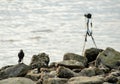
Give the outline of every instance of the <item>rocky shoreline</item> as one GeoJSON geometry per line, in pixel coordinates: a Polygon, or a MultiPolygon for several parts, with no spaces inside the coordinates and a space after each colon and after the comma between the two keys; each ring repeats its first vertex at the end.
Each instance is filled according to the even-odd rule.
{"type": "Polygon", "coordinates": [[[91,48],[86,50],[83,56],[77,54],[71,53],[66,53],[63,57],[63,61],[59,62],[54,62],[50,64],[48,63],[50,62],[49,55],[45,53],[41,53],[37,55],[33,55],[31,62],[29,65],[22,63],[15,65],[11,65],[3,67],[0,70],[0,84],[120,84],[120,52],[119,52],[112,48],[109,47],[104,50],[102,49],[91,48]]]}

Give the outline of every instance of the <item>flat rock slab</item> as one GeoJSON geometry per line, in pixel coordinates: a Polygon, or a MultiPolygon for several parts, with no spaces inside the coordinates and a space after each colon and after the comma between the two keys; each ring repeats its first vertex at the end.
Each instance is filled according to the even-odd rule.
{"type": "Polygon", "coordinates": [[[75,60],[84,64],[85,67],[87,64],[87,58],[83,56],[73,53],[66,53],[63,58],[63,60],[75,60]]]}
{"type": "Polygon", "coordinates": [[[74,77],[70,79],[69,78],[68,84],[102,84],[104,82],[103,77],[95,76],[91,77],[82,76],[78,77],[74,77]]]}
{"type": "Polygon", "coordinates": [[[31,80],[26,78],[16,77],[15,78],[11,78],[5,79],[0,81],[0,84],[34,84],[36,83],[31,80]]]}
{"type": "Polygon", "coordinates": [[[75,60],[65,60],[60,62],[59,63],[58,61],[57,66],[63,66],[67,67],[71,69],[80,68],[84,68],[85,67],[83,63],[75,60]]]}
{"type": "Polygon", "coordinates": [[[66,84],[68,80],[69,79],[61,78],[50,78],[48,79],[43,81],[43,84],[66,84]]]}

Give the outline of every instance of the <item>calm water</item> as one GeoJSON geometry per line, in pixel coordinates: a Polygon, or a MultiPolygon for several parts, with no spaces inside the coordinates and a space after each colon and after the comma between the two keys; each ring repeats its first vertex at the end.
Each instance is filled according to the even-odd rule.
{"type": "MultiPolygon", "coordinates": [[[[109,46],[110,47],[114,48],[120,52],[120,0],[0,0],[0,67],[5,66],[3,65],[17,64],[18,59],[17,54],[21,48],[22,49],[24,50],[25,54],[24,62],[29,65],[32,56],[41,52],[45,52],[50,55],[51,62],[56,61],[61,61],[63,57],[64,53],[69,52],[80,54],[82,53],[82,49],[84,41],[84,36],[86,31],[85,26],[85,21],[84,14],[89,12],[93,14],[93,29],[94,37],[98,47],[104,49],[109,46]]],[[[86,48],[94,47],[91,38],[88,38],[88,42],[87,43],[86,48]]]]}

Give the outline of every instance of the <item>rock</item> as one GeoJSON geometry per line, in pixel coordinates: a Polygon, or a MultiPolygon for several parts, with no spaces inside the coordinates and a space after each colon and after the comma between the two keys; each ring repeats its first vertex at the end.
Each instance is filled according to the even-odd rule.
{"type": "Polygon", "coordinates": [[[0,80],[0,84],[34,84],[36,83],[31,80],[26,78],[16,77],[14,78],[7,78],[9,79],[0,80]]]}
{"type": "Polygon", "coordinates": [[[37,84],[43,84],[43,80],[39,79],[36,83],[37,84]]]}
{"type": "Polygon", "coordinates": [[[84,57],[86,57],[88,61],[88,63],[96,60],[97,57],[99,53],[103,51],[102,49],[92,48],[88,49],[87,48],[84,54],[84,57]]]}
{"type": "Polygon", "coordinates": [[[80,68],[78,69],[82,68],[81,69],[85,67],[83,63],[75,60],[66,60],[56,63],[57,66],[64,66],[71,69],[75,69],[80,68]]]}
{"type": "Polygon", "coordinates": [[[77,54],[71,53],[66,53],[64,56],[63,60],[75,60],[79,62],[82,62],[84,65],[85,67],[87,64],[87,58],[77,54]]]}
{"type": "Polygon", "coordinates": [[[120,77],[120,71],[114,71],[109,74],[116,77],[120,77]]]}
{"type": "Polygon", "coordinates": [[[112,83],[104,82],[103,84],[114,84],[112,83]]]}
{"type": "Polygon", "coordinates": [[[48,80],[50,78],[56,78],[57,76],[56,75],[56,71],[47,72],[45,71],[46,72],[42,71],[41,73],[41,77],[37,82],[37,84],[43,84],[44,79],[45,80],[48,80]]]}
{"type": "Polygon", "coordinates": [[[89,62],[87,67],[95,67],[95,61],[91,61],[93,62],[89,62]]]}
{"type": "Polygon", "coordinates": [[[81,69],[72,69],[72,71],[76,73],[80,73],[81,71],[81,69]]]}
{"type": "Polygon", "coordinates": [[[117,51],[113,49],[108,47],[107,49],[106,47],[106,50],[100,53],[97,58],[96,61],[96,63],[95,63],[98,68],[101,64],[111,69],[117,69],[120,65],[119,66],[120,58],[120,52],[117,51]]]}
{"type": "Polygon", "coordinates": [[[0,71],[4,70],[9,67],[12,67],[14,65],[9,65],[2,67],[0,70],[0,71]]]}
{"type": "Polygon", "coordinates": [[[118,79],[118,82],[120,80],[120,76],[116,78],[118,79]]]}
{"type": "Polygon", "coordinates": [[[56,71],[51,71],[49,74],[52,78],[57,77],[57,75],[56,71]]]}
{"type": "Polygon", "coordinates": [[[62,67],[64,66],[59,66],[57,70],[57,77],[62,78],[69,78],[74,77],[79,75],[68,68],[62,67]]]}
{"type": "Polygon", "coordinates": [[[18,64],[4,69],[0,71],[0,79],[3,79],[11,77],[20,77],[25,76],[29,69],[30,69],[29,66],[26,65],[22,63],[23,64],[18,64]]]}
{"type": "Polygon", "coordinates": [[[105,81],[103,79],[105,78],[97,76],[88,77],[82,76],[78,76],[80,77],[74,77],[70,79],[69,79],[67,84],[101,84],[105,81]]]}
{"type": "Polygon", "coordinates": [[[56,73],[57,75],[56,71],[53,71],[49,72],[41,72],[41,78],[42,80],[50,78],[52,78],[56,77],[56,73]]]}
{"type": "Polygon", "coordinates": [[[106,82],[113,83],[117,83],[118,80],[117,77],[110,75],[106,77],[105,80],[106,82]]]}
{"type": "Polygon", "coordinates": [[[51,62],[53,63],[50,63],[49,67],[51,68],[56,67],[56,62],[51,62]]]}
{"type": "Polygon", "coordinates": [[[49,63],[50,60],[48,55],[44,53],[41,53],[37,55],[33,55],[33,57],[32,57],[30,65],[32,69],[38,68],[40,70],[41,67],[47,67],[49,63]]]}
{"type": "Polygon", "coordinates": [[[41,78],[44,79],[48,78],[52,78],[56,77],[57,72],[56,74],[56,68],[41,68],[41,78]]]}
{"type": "Polygon", "coordinates": [[[119,84],[120,84],[120,80],[116,83],[119,84]]]}
{"type": "Polygon", "coordinates": [[[104,75],[105,74],[103,70],[95,67],[91,67],[89,68],[85,68],[81,70],[80,75],[83,76],[88,76],[89,77],[99,75],[104,75]]]}
{"type": "Polygon", "coordinates": [[[48,79],[43,81],[43,84],[66,84],[68,80],[69,79],[61,78],[50,78],[48,79]]]}
{"type": "Polygon", "coordinates": [[[107,71],[105,69],[95,68],[95,74],[98,75],[105,75],[105,74],[107,71]]]}
{"type": "Polygon", "coordinates": [[[93,68],[84,68],[86,69],[81,70],[80,75],[83,76],[89,76],[89,77],[97,75],[95,73],[95,69],[93,68]]]}
{"type": "Polygon", "coordinates": [[[96,67],[101,70],[105,73],[109,73],[111,70],[107,67],[103,65],[100,65],[100,67],[96,67]]]}
{"type": "Polygon", "coordinates": [[[105,81],[111,83],[113,83],[117,84],[117,81],[120,80],[119,78],[120,76],[120,71],[118,70],[112,69],[111,72],[112,73],[110,73],[105,77],[105,81]]]}
{"type": "Polygon", "coordinates": [[[30,71],[26,74],[26,76],[25,77],[30,79],[34,81],[38,81],[40,78],[41,74],[36,72],[38,71],[35,69],[30,71]]]}
{"type": "Polygon", "coordinates": [[[41,68],[40,71],[43,72],[48,72],[55,71],[57,69],[53,67],[54,68],[41,68]]]}

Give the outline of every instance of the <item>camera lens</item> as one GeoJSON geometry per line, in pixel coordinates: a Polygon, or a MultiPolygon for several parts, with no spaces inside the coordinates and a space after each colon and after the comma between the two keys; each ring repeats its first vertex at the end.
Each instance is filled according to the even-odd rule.
{"type": "Polygon", "coordinates": [[[84,14],[85,17],[87,18],[91,18],[92,16],[89,12],[88,14],[84,14]]]}

